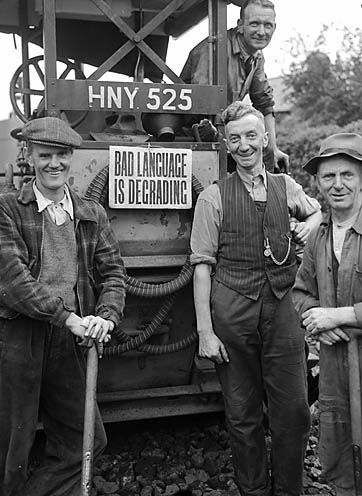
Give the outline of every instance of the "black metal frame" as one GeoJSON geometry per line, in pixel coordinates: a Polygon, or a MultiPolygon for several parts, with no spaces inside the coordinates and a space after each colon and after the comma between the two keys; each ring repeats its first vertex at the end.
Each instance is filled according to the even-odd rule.
{"type": "MultiPolygon", "coordinates": [[[[88,82],[96,81],[127,55],[135,47],[147,57],[174,83],[183,84],[183,82],[147,44],[144,40],[151,33],[180,7],[194,4],[196,0],[173,0],[136,33],[120,16],[116,14],[105,0],[89,0],[125,35],[130,39],[106,60],[87,78],[88,82]]],[[[213,22],[209,22],[209,36],[212,74],[210,74],[210,86],[214,86],[213,91],[205,85],[203,91],[210,91],[210,109],[207,113],[204,109],[198,109],[197,101],[193,112],[214,115],[225,109],[226,101],[227,54],[226,47],[226,0],[208,0],[208,15],[213,22]],[[219,93],[215,103],[215,86],[219,86],[219,93]]],[[[48,115],[56,115],[60,112],[59,103],[59,91],[56,70],[57,51],[56,34],[56,0],[43,0],[43,40],[45,64],[45,109],[48,115]]],[[[69,85],[69,89],[74,82],[62,80],[63,91],[65,85],[69,85]]],[[[196,85],[183,85],[186,87],[195,87],[196,92],[196,85]]],[[[81,110],[87,110],[87,106],[81,110]]]]}

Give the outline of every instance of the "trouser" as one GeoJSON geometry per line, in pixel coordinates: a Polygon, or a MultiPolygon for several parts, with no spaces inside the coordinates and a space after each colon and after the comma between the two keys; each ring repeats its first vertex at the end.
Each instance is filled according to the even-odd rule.
{"type": "MultiPolygon", "coordinates": [[[[74,337],[68,330],[50,327],[46,324],[23,317],[12,320],[0,319],[0,496],[80,496],[80,476],[81,470],[85,391],[85,351],[75,343],[74,337]],[[43,461],[28,478],[27,474],[29,454],[34,440],[39,414],[42,421],[46,438],[45,452],[43,461]]],[[[95,457],[103,450],[106,443],[106,438],[99,412],[97,410],[95,432],[95,457]]]]}
{"type": "MultiPolygon", "coordinates": [[[[350,404],[349,379],[348,351],[347,343],[341,342],[331,346],[321,345],[320,351],[319,398],[319,457],[322,467],[321,479],[329,484],[335,491],[337,496],[352,496],[356,495],[354,480],[351,419],[350,404]]],[[[359,337],[360,376],[362,373],[362,342],[359,337]]],[[[362,402],[362,393],[360,398],[362,402]]]]}
{"type": "Polygon", "coordinates": [[[303,464],[310,426],[310,414],[307,399],[306,374],[306,364],[304,348],[304,337],[292,304],[290,292],[280,300],[274,296],[268,283],[264,285],[261,295],[257,301],[253,301],[226,287],[214,280],[212,290],[211,301],[214,330],[225,345],[231,362],[216,366],[224,397],[226,421],[230,438],[236,482],[242,495],[265,496],[298,496],[302,489],[303,464]],[[269,423],[272,441],[271,460],[272,478],[269,474],[263,423],[263,396],[265,392],[267,400],[269,423]]]}

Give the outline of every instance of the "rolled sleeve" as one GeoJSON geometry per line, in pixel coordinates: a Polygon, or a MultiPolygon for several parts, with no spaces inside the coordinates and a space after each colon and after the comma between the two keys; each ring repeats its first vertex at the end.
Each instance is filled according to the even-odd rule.
{"type": "Polygon", "coordinates": [[[288,207],[291,216],[296,218],[300,221],[304,220],[311,215],[321,210],[321,207],[319,203],[316,199],[309,196],[305,193],[301,185],[297,183],[294,179],[287,175],[283,175],[285,176],[288,207]]]}
{"type": "Polygon", "coordinates": [[[211,185],[200,194],[195,209],[193,224],[191,235],[191,252],[190,260],[192,265],[204,263],[216,265],[218,248],[219,232],[222,218],[221,203],[221,199],[219,189],[217,185],[211,185]]]}

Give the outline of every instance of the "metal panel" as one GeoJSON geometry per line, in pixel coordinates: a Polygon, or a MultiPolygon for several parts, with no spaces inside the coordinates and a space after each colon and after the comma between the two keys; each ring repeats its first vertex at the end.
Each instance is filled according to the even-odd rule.
{"type": "MultiPolygon", "coordinates": [[[[152,210],[136,211],[129,209],[120,211],[107,208],[111,224],[117,238],[120,242],[122,255],[126,258],[128,266],[136,267],[140,265],[138,257],[148,266],[152,266],[152,256],[157,264],[162,262],[163,266],[175,266],[175,258],[180,261],[179,257],[188,252],[192,215],[191,211],[152,210]]],[[[108,164],[109,158],[108,148],[106,149],[85,149],[75,150],[73,163],[69,178],[69,183],[77,193],[83,195],[93,178],[108,164]]],[[[213,146],[209,145],[209,150],[205,150],[205,143],[203,143],[203,150],[193,150],[193,173],[205,188],[218,178],[218,152],[213,146]]],[[[185,147],[186,143],[180,143],[178,147],[185,147]]]]}
{"type": "Polygon", "coordinates": [[[203,413],[220,412],[224,410],[220,386],[218,382],[210,382],[205,384],[162,388],[157,388],[149,390],[142,390],[111,395],[103,394],[98,394],[98,400],[102,417],[104,422],[111,422],[132,420],[148,418],[156,418],[203,413]]]}
{"type": "MultiPolygon", "coordinates": [[[[222,108],[225,109],[227,105],[227,56],[227,4],[225,0],[212,0],[213,4],[215,29],[217,34],[216,53],[216,64],[214,67],[215,84],[223,85],[224,88],[222,108]]],[[[227,172],[227,153],[225,145],[223,141],[221,141],[220,158],[220,177],[224,177],[227,172]]],[[[216,122],[218,128],[221,133],[223,132],[223,123],[219,122],[216,122]]]]}
{"type": "Polygon", "coordinates": [[[52,79],[48,83],[55,91],[55,107],[64,110],[108,110],[134,112],[158,112],[193,114],[214,114],[220,112],[224,105],[224,87],[217,86],[146,83],[120,82],[108,82],[88,80],[60,80],[52,79]]]}

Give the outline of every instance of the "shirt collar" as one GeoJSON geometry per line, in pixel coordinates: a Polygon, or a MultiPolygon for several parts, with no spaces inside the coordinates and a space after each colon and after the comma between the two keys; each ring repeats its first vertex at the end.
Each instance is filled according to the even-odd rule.
{"type": "MultiPolygon", "coordinates": [[[[357,218],[352,227],[359,235],[362,235],[362,207],[361,207],[358,214],[357,218]]],[[[321,222],[321,226],[326,227],[332,223],[331,214],[331,212],[328,212],[324,217],[321,222]]]]}
{"type": "MultiPolygon", "coordinates": [[[[35,196],[38,208],[38,212],[42,212],[51,205],[55,205],[55,202],[45,197],[36,186],[36,182],[34,180],[33,185],[33,189],[35,196]]],[[[68,187],[65,183],[64,188],[64,197],[58,202],[62,207],[69,215],[72,221],[74,218],[74,210],[72,201],[70,196],[70,192],[68,187]]]]}
{"type": "Polygon", "coordinates": [[[255,52],[254,54],[250,54],[246,49],[243,39],[242,35],[241,35],[236,27],[232,32],[231,39],[231,43],[233,55],[240,54],[241,57],[245,62],[249,57],[256,58],[260,57],[260,51],[255,52]]]}
{"type": "Polygon", "coordinates": [[[238,168],[236,169],[239,176],[249,191],[252,187],[253,182],[260,179],[264,186],[266,190],[267,188],[267,181],[266,170],[264,166],[262,170],[259,174],[258,174],[254,176],[251,176],[238,168]]]}

